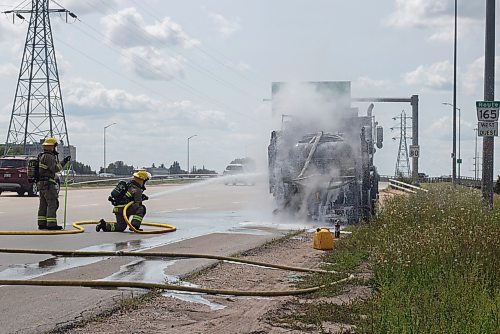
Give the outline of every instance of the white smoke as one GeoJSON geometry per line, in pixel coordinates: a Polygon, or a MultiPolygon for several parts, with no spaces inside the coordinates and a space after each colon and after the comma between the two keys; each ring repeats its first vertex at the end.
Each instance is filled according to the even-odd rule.
{"type": "Polygon", "coordinates": [[[349,167],[353,176],[355,163],[352,159],[353,153],[360,152],[360,125],[354,120],[359,111],[350,107],[350,83],[290,83],[284,84],[278,83],[273,88],[272,110],[275,117],[281,118],[281,130],[277,137],[277,154],[270,159],[275,159],[275,168],[270,170],[277,180],[275,192],[278,207],[288,206],[298,209],[298,215],[303,216],[309,214],[322,215],[318,210],[320,202],[335,200],[340,191],[339,189],[327,190],[329,184],[333,186],[333,180],[338,180],[342,170],[344,176],[349,167]],[[323,136],[332,135],[339,135],[344,138],[344,142],[322,142],[321,146],[317,146],[315,157],[334,158],[334,161],[328,161],[321,168],[311,163],[308,167],[304,168],[307,157],[319,135],[323,136]],[[279,180],[284,179],[297,180],[300,175],[300,190],[287,202],[290,196],[284,196],[286,192],[294,191],[286,188],[279,180]]]}

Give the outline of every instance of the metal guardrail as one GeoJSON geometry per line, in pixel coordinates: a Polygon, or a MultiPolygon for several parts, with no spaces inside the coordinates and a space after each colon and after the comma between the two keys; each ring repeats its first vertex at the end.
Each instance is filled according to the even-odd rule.
{"type": "Polygon", "coordinates": [[[393,187],[400,190],[411,193],[416,193],[419,191],[428,192],[428,190],[403,182],[393,179],[389,179],[389,186],[393,187]]]}
{"type": "MultiPolygon", "coordinates": [[[[127,175],[112,177],[100,177],[96,175],[76,175],[68,177],[68,184],[73,185],[80,185],[101,183],[116,182],[125,179],[129,179],[133,176],[127,175]]],[[[178,179],[194,180],[198,180],[217,177],[221,175],[215,174],[169,174],[165,175],[153,175],[151,181],[157,180],[160,181],[178,179]]],[[[62,176],[60,181],[64,182],[64,176],[62,176]]]]}
{"type": "MultiPolygon", "coordinates": [[[[479,178],[469,177],[465,177],[461,176],[463,177],[457,178],[457,184],[461,185],[466,187],[481,188],[482,180],[479,178]]],[[[417,182],[424,183],[452,183],[452,176],[440,176],[438,177],[424,177],[418,178],[417,182]]],[[[391,179],[394,180],[395,176],[380,175],[380,181],[386,182],[390,182],[391,179]]]]}
{"type": "MultiPolygon", "coordinates": [[[[481,188],[482,182],[482,180],[477,178],[469,177],[461,177],[456,179],[457,184],[468,187],[479,188],[477,189],[481,188]]],[[[450,176],[442,176],[440,177],[430,177],[426,178],[421,182],[434,183],[440,183],[444,182],[451,183],[452,181],[452,177],[450,176]]]]}

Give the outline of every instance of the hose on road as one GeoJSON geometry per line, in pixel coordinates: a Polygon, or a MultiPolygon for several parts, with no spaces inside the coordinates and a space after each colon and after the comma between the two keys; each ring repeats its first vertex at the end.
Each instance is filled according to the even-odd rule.
{"type": "MultiPolygon", "coordinates": [[[[96,281],[74,280],[0,280],[0,285],[37,286],[70,286],[83,287],[106,288],[134,288],[168,290],[186,292],[202,293],[212,295],[254,296],[257,297],[268,297],[287,296],[307,294],[315,292],[328,286],[324,285],[301,289],[276,291],[250,291],[234,290],[214,289],[193,287],[159,283],[116,281],[96,281]]],[[[343,279],[333,282],[327,285],[339,284],[353,278],[352,275],[343,279]]]]}
{"type": "MultiPolygon", "coordinates": [[[[62,230],[52,231],[48,230],[34,231],[0,231],[0,235],[56,235],[75,234],[82,233],[86,230],[80,225],[94,225],[99,224],[99,221],[94,221],[91,220],[87,221],[80,221],[72,223],[72,225],[76,230],[62,230]]],[[[148,230],[142,231],[136,229],[131,223],[128,218],[126,214],[127,208],[135,202],[130,202],[123,208],[123,216],[130,230],[136,233],[141,234],[159,234],[171,232],[176,231],[176,227],[172,225],[159,223],[143,222],[141,225],[153,227],[158,227],[159,229],[148,230]]]]}
{"type": "Polygon", "coordinates": [[[181,253],[159,252],[143,252],[121,251],[90,251],[66,250],[27,249],[5,248],[0,248],[0,253],[36,254],[46,254],[62,256],[82,257],[99,256],[110,256],[122,257],[127,256],[131,257],[158,258],[200,258],[241,263],[246,264],[260,266],[270,268],[301,272],[323,273],[328,274],[333,274],[338,272],[319,269],[314,269],[273,264],[257,261],[242,259],[234,257],[230,257],[207,254],[193,253],[181,253]]]}
{"type": "MultiPolygon", "coordinates": [[[[108,281],[68,280],[0,280],[0,285],[18,285],[41,286],[72,286],[102,288],[114,287],[115,288],[124,287],[167,290],[202,293],[214,295],[257,296],[264,297],[287,296],[306,294],[314,292],[326,287],[348,281],[355,277],[351,274],[346,274],[345,278],[327,284],[301,289],[274,291],[252,291],[212,289],[157,283],[138,282],[108,281]]],[[[206,254],[190,253],[145,252],[141,252],[119,251],[115,252],[109,251],[89,251],[67,250],[18,249],[0,248],[0,253],[46,254],[68,256],[123,256],[171,258],[200,258],[220,260],[253,265],[270,268],[301,272],[332,274],[341,274],[339,272],[281,265],[230,257],[206,254]]]]}

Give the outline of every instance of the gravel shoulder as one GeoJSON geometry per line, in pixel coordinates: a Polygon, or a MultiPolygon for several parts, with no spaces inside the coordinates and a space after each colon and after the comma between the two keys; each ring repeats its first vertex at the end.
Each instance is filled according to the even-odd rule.
{"type": "MultiPolygon", "coordinates": [[[[353,303],[362,302],[371,296],[371,289],[366,283],[373,274],[366,262],[354,271],[355,280],[350,283],[340,286],[337,293],[322,296],[282,297],[263,298],[257,297],[207,296],[165,293],[150,294],[147,299],[124,303],[110,316],[100,317],[78,328],[74,328],[63,333],[76,334],[103,333],[139,333],[143,334],[156,333],[247,333],[251,334],[270,333],[348,333],[354,330],[350,320],[349,308],[353,303]],[[311,325],[295,319],[297,314],[302,314],[319,305],[328,305],[329,309],[345,310],[346,314],[331,316],[331,322],[324,321],[318,325],[311,325]]],[[[246,290],[286,290],[295,288],[295,284],[306,274],[224,262],[219,262],[213,266],[191,275],[183,280],[201,287],[246,290]]],[[[301,232],[271,242],[238,255],[242,258],[258,261],[301,267],[319,268],[326,253],[312,248],[313,233],[301,232]]],[[[401,193],[397,190],[387,189],[380,193],[380,204],[401,193]]]]}
{"type": "MultiPolygon", "coordinates": [[[[305,331],[274,326],[267,315],[276,311],[287,304],[294,297],[275,297],[271,298],[253,297],[207,296],[198,297],[186,296],[197,301],[180,300],[187,295],[173,295],[168,292],[151,296],[139,303],[131,302],[117,310],[113,315],[96,319],[79,328],[75,328],[65,332],[73,334],[94,333],[252,333],[301,333],[305,331]]],[[[184,279],[201,287],[248,290],[281,290],[294,289],[293,285],[302,274],[286,271],[224,262],[184,279]]],[[[271,242],[261,247],[240,254],[241,258],[272,263],[313,268],[318,267],[324,253],[312,248],[312,233],[302,233],[297,235],[271,242]]]]}

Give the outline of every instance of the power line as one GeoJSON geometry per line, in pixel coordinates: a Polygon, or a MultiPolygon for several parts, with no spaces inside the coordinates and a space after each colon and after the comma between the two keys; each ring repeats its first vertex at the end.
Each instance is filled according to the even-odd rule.
{"type": "MultiPolygon", "coordinates": [[[[176,50],[169,45],[165,44],[164,46],[171,52],[188,60],[186,65],[194,70],[206,75],[214,80],[227,87],[233,89],[237,91],[241,94],[250,98],[260,100],[260,98],[253,95],[230,82],[224,79],[219,77],[218,75],[198,64],[181,52],[176,50]]],[[[144,36],[140,35],[140,38],[148,44],[150,44],[150,42],[163,43],[157,36],[148,34],[144,36]]],[[[143,29],[135,21],[131,21],[137,32],[143,32],[143,29]]],[[[101,14],[105,14],[99,8],[92,4],[87,1],[87,3],[97,9],[101,14]]],[[[124,25],[125,29],[133,33],[129,25],[124,25]]],[[[168,28],[171,32],[175,33],[169,26],[168,28]]]]}
{"type": "MultiPolygon", "coordinates": [[[[253,121],[258,123],[258,121],[246,114],[236,111],[231,107],[220,101],[210,97],[202,92],[198,91],[197,89],[190,85],[181,81],[166,81],[170,84],[176,85],[180,88],[189,91],[193,94],[206,100],[217,106],[222,107],[232,112],[239,114],[252,120],[253,121]]],[[[164,94],[156,91],[130,78],[125,76],[120,72],[114,70],[102,62],[80,50],[61,40],[57,39],[59,41],[92,61],[97,63],[113,73],[128,80],[129,81],[155,94],[164,98],[164,94]]],[[[85,31],[79,28],[75,25],[76,28],[89,37],[105,45],[112,50],[120,54],[120,50],[113,46],[92,36],[85,31]]],[[[77,19],[83,24],[101,36],[103,35],[91,26],[80,19],[77,19]]],[[[137,64],[138,59],[144,64],[150,65],[143,58],[128,58],[137,64]]],[[[176,102],[170,99],[166,99],[171,102],[176,102]]]]}
{"type": "MultiPolygon", "coordinates": [[[[237,71],[226,63],[221,61],[215,56],[211,54],[212,51],[210,52],[198,45],[194,47],[220,65],[228,69],[248,81],[251,80],[241,72],[237,71]]],[[[162,21],[159,17],[144,4],[135,0],[130,0],[135,4],[143,9],[145,13],[158,20],[158,21],[162,21]]],[[[217,52],[221,58],[225,58],[227,61],[231,62],[231,60],[225,56],[217,52]]],[[[268,81],[260,77],[258,83],[261,83],[261,81],[265,82],[268,81]]],[[[168,28],[169,30],[173,32],[169,26],[168,28]]]]}

